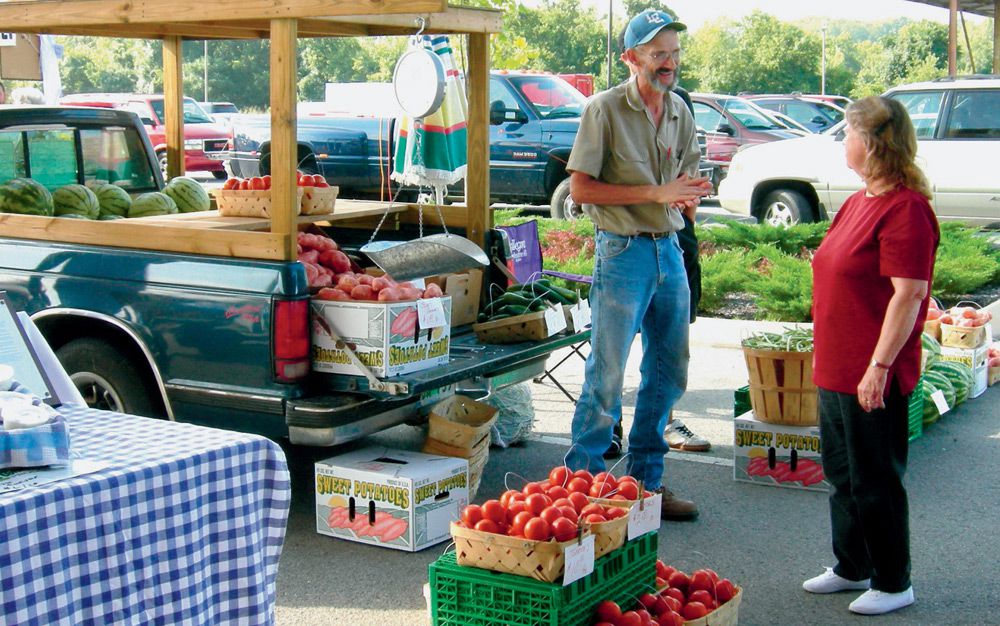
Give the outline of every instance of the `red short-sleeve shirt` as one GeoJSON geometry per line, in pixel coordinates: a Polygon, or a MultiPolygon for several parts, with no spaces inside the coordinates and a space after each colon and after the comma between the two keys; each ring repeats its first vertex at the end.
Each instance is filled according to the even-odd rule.
{"type": "MultiPolygon", "coordinates": [[[[898,187],[893,191],[869,198],[863,190],[850,197],[838,213],[813,259],[814,381],[821,388],[854,395],[873,355],[889,301],[894,292],[890,277],[932,281],[935,255],[940,236],[936,218],[927,199],[917,192],[905,187],[898,187]]],[[[921,305],[915,325],[889,371],[889,384],[895,378],[903,395],[911,393],[919,377],[920,353],[920,335],[928,306],[926,299],[921,305]]]]}

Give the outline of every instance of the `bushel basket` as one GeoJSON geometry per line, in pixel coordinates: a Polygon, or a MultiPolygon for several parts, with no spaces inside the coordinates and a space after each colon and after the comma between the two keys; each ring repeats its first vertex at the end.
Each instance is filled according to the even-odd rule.
{"type": "Polygon", "coordinates": [[[738,613],[739,607],[742,597],[742,587],[736,586],[736,593],[731,599],[703,617],[698,619],[685,621],[685,626],[737,626],[738,622],[738,613]]]}
{"type": "Polygon", "coordinates": [[[483,532],[459,526],[453,522],[450,528],[456,547],[456,562],[460,565],[474,567],[529,577],[546,582],[554,582],[563,575],[565,562],[564,548],[576,542],[577,538],[562,543],[554,541],[535,541],[492,533],[483,532]]]}
{"type": "Polygon", "coordinates": [[[749,387],[751,403],[755,417],[763,422],[796,426],[813,426],[818,424],[817,389],[812,380],[812,352],[791,352],[755,349],[743,347],[749,375],[749,387]]]}

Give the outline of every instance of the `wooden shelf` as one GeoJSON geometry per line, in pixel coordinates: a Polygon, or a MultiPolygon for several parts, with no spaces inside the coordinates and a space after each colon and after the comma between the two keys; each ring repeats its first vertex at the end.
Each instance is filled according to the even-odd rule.
{"type": "MultiPolygon", "coordinates": [[[[139,223],[183,227],[250,231],[266,229],[271,226],[270,218],[221,216],[218,210],[136,218],[129,221],[139,223]]],[[[383,215],[387,210],[391,215],[408,211],[408,204],[396,204],[392,206],[385,202],[337,199],[333,214],[297,215],[297,223],[302,224],[326,222],[330,223],[383,215]]]]}

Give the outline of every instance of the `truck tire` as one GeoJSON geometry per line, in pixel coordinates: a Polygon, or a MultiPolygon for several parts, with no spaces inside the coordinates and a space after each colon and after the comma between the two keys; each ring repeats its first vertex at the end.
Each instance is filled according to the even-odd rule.
{"type": "Polygon", "coordinates": [[[167,181],[167,169],[168,165],[167,153],[164,149],[156,153],[157,160],[160,168],[162,177],[163,177],[164,181],[167,181]]]}
{"type": "Polygon", "coordinates": [[[797,191],[789,189],[777,189],[767,194],[760,206],[757,215],[760,222],[775,226],[789,226],[799,223],[805,223],[814,221],[811,203],[804,195],[797,191]]]}
{"type": "Polygon", "coordinates": [[[152,417],[161,417],[157,413],[151,398],[151,390],[143,381],[140,368],[135,365],[134,361],[119,349],[104,341],[92,338],[83,338],[68,342],[56,351],[57,356],[90,408],[99,409],[152,417]]]}
{"type": "Polygon", "coordinates": [[[225,170],[215,170],[217,171],[212,171],[213,177],[218,180],[224,180],[229,176],[225,170]]]}
{"type": "Polygon", "coordinates": [[[550,214],[551,218],[574,220],[579,218],[582,214],[580,206],[574,203],[570,195],[570,180],[568,177],[558,184],[552,194],[550,205],[550,214]]]}

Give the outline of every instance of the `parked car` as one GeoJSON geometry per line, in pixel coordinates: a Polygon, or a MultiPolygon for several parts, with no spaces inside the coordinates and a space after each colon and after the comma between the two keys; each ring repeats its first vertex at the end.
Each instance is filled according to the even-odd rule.
{"type": "MultiPolygon", "coordinates": [[[[184,97],[184,131],[185,171],[209,171],[219,180],[227,177],[221,158],[226,152],[231,133],[227,128],[217,124],[192,98],[184,97]]],[[[100,93],[96,94],[77,94],[65,96],[59,102],[66,105],[122,109],[136,113],[142,122],[153,145],[162,171],[165,176],[167,155],[166,140],[166,129],[164,117],[164,100],[163,95],[100,93]]]]}
{"type": "MultiPolygon", "coordinates": [[[[996,175],[996,164],[1000,159],[1000,79],[982,76],[908,84],[891,89],[884,95],[902,102],[913,121],[918,139],[918,161],[932,185],[934,209],[940,219],[955,219],[981,225],[1000,223],[1000,180],[996,175]]],[[[721,206],[732,213],[755,216],[762,221],[778,225],[827,219],[836,213],[850,195],[863,187],[862,180],[846,166],[843,150],[844,131],[842,123],[822,134],[754,147],[740,152],[732,161],[728,176],[720,185],[719,198],[721,206]]]]}
{"type": "Polygon", "coordinates": [[[846,96],[826,94],[800,94],[796,93],[795,95],[799,95],[807,99],[823,101],[834,105],[846,110],[846,108],[853,100],[846,96]]]}
{"type": "Polygon", "coordinates": [[[820,100],[796,95],[748,95],[742,96],[763,108],[782,113],[814,132],[821,132],[841,121],[844,115],[844,109],[834,104],[820,100]]]}
{"type": "Polygon", "coordinates": [[[241,113],[237,106],[230,102],[198,102],[198,105],[217,123],[228,128],[232,126],[231,118],[241,113]]]}
{"type": "Polygon", "coordinates": [[[731,160],[738,150],[745,146],[798,137],[801,133],[793,132],[748,101],[734,96],[699,93],[691,93],[696,125],[706,133],[705,160],[720,170],[719,180],[725,176],[731,160]]]}

